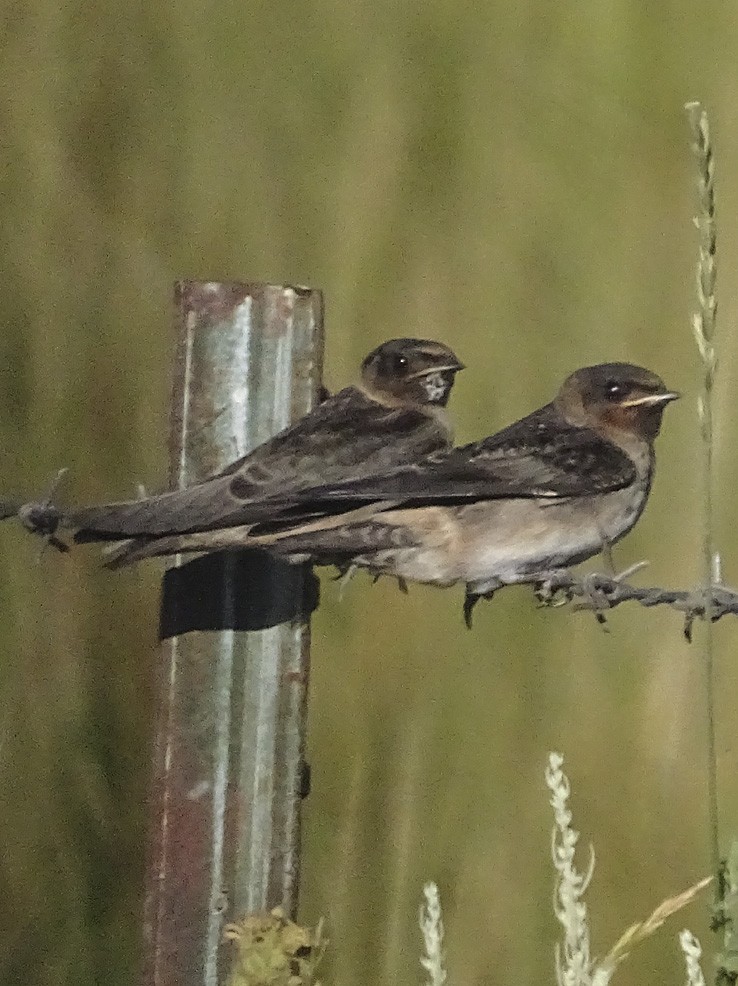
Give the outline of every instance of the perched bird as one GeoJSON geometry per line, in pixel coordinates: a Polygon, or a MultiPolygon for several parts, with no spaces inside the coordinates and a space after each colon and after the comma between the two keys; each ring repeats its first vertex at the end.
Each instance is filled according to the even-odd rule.
{"type": "MultiPolygon", "coordinates": [[[[456,373],[464,367],[449,347],[431,340],[404,338],[387,341],[371,352],[362,362],[360,383],[331,396],[296,423],[235,462],[219,474],[187,488],[137,500],[60,511],[31,505],[25,512],[26,521],[43,533],[66,529],[75,531],[75,542],[136,539],[116,551],[120,561],[159,554],[156,539],[196,531],[213,531],[226,526],[275,517],[275,506],[261,507],[273,497],[285,498],[304,488],[383,471],[452,445],[452,429],[445,409],[456,373]]],[[[170,545],[163,554],[179,550],[170,545]]]]}
{"type": "Polygon", "coordinates": [[[539,571],[576,564],[613,545],[633,527],[645,507],[655,471],[654,444],[666,405],[678,397],[655,373],[631,364],[611,363],[579,369],[566,379],[554,401],[480,442],[432,454],[419,462],[389,471],[299,492],[296,497],[307,519],[300,525],[295,514],[286,526],[277,513],[272,529],[263,524],[251,529],[248,539],[296,561],[305,559],[367,569],[409,581],[445,586],[460,582],[467,586],[465,613],[468,623],[474,602],[506,584],[524,581],[539,571]]]}

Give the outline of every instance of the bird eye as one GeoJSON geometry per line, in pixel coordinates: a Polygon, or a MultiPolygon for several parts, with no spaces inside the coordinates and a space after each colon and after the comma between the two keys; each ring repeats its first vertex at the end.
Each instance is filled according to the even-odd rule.
{"type": "Polygon", "coordinates": [[[617,400],[622,397],[624,390],[621,384],[615,381],[608,381],[605,385],[605,395],[608,400],[617,400]]]}
{"type": "Polygon", "coordinates": [[[407,356],[397,354],[395,358],[395,366],[396,370],[404,370],[408,365],[408,360],[407,356]]]}

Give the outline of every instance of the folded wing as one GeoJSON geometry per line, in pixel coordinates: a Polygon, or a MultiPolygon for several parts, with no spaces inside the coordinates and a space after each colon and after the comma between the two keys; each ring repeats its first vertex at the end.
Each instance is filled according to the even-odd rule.
{"type": "Polygon", "coordinates": [[[434,454],[417,463],[379,475],[299,491],[293,499],[292,510],[298,505],[306,512],[322,511],[333,513],[351,509],[362,503],[391,501],[394,505],[439,505],[470,501],[506,498],[567,498],[608,492],[626,487],[635,480],[635,468],[631,459],[620,449],[589,429],[568,425],[548,406],[487,439],[443,453],[434,454]]]}
{"type": "Polygon", "coordinates": [[[390,408],[371,400],[355,387],[349,387],[317,407],[312,413],[228,467],[221,474],[185,489],[139,500],[105,504],[68,512],[62,517],[64,526],[76,529],[75,540],[79,542],[192,533],[252,523],[276,517],[282,509],[298,505],[295,496],[300,491],[350,476],[360,477],[371,472],[384,472],[400,462],[416,459],[448,445],[448,435],[443,425],[434,417],[411,408],[390,408]]]}

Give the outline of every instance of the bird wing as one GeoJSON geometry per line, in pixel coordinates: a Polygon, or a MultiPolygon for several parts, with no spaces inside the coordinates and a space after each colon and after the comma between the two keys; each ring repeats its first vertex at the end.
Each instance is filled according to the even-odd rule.
{"type": "Polygon", "coordinates": [[[246,524],[274,516],[281,507],[293,503],[296,492],[311,487],[390,468],[447,446],[450,437],[440,421],[413,408],[389,408],[370,399],[357,388],[349,387],[323,402],[304,418],[233,464],[220,474],[188,488],[142,499],[94,506],[64,513],[63,525],[76,529],[75,541],[80,542],[178,534],[246,524]]]}
{"type": "Polygon", "coordinates": [[[435,505],[503,498],[529,498],[560,499],[607,492],[626,487],[636,479],[635,464],[625,452],[590,429],[571,425],[564,420],[551,404],[481,442],[432,455],[421,461],[386,473],[298,492],[294,499],[307,511],[321,509],[330,512],[352,509],[359,503],[392,501],[404,505],[435,505]]]}

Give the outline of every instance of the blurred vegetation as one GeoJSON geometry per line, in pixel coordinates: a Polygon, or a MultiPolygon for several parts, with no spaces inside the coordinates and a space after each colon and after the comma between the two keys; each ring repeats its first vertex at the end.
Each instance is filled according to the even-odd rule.
{"type": "MultiPolygon", "coordinates": [[[[29,0],[3,4],[1,114],[3,123],[0,462],[3,491],[39,492],[61,464],[71,467],[68,498],[85,502],[164,484],[172,280],[181,276],[260,279],[311,284],[327,292],[327,384],[343,386],[369,348],[393,335],[443,338],[468,364],[452,400],[460,441],[485,434],[551,397],[564,373],[590,362],[623,358],[653,367],[686,398],[667,412],[655,489],[644,519],[615,555],[619,565],[650,558],[649,583],[692,585],[700,572],[698,438],[694,399],[699,373],[690,330],[696,250],[694,180],[682,103],[700,97],[710,113],[718,157],[720,285],[716,532],[728,581],[738,579],[738,529],[735,524],[738,265],[738,125],[736,119],[738,8],[710,0],[458,4],[452,0],[285,3],[66,4],[29,0]]],[[[591,903],[595,947],[606,949],[630,922],[707,872],[705,721],[699,648],[685,644],[675,614],[623,606],[602,633],[589,614],[535,610],[527,590],[512,590],[478,609],[471,634],[461,626],[461,592],[415,588],[404,598],[390,585],[356,578],[342,602],[328,580],[314,625],[310,736],[314,788],[307,805],[303,921],[325,916],[331,945],[321,976],[341,985],[411,983],[419,978],[416,908],[423,881],[435,879],[444,897],[451,978],[472,985],[551,981],[554,936],[544,764],[549,748],[566,753],[579,824],[600,850],[591,903]]],[[[7,524],[0,532],[1,681],[0,982],[54,986],[133,983],[137,967],[159,570],[153,565],[119,575],[100,572],[96,552],[33,561],[38,547],[7,524]]],[[[721,817],[725,842],[736,827],[736,623],[726,619],[716,629],[721,817]]],[[[622,981],[681,981],[676,941],[662,934],[635,956],[622,981]]],[[[697,909],[684,918],[708,946],[707,916],[697,909]]]]}

